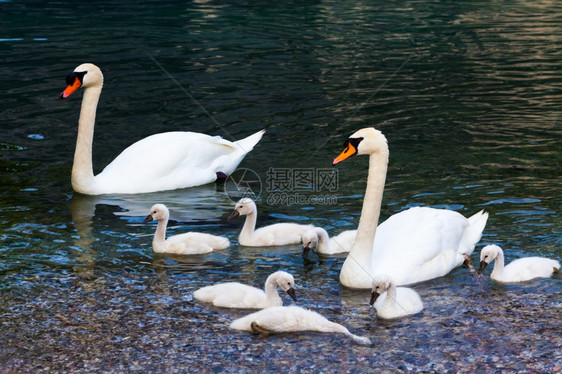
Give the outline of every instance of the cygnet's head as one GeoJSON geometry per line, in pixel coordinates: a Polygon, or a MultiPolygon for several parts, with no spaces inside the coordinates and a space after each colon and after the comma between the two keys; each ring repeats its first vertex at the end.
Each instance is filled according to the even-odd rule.
{"type": "Polygon", "coordinates": [[[303,247],[302,258],[306,258],[311,249],[317,248],[316,247],[318,243],[318,236],[315,230],[316,229],[310,229],[303,234],[301,240],[303,247]]]}
{"type": "Polygon", "coordinates": [[[486,267],[488,265],[498,257],[498,256],[502,251],[502,250],[499,246],[495,245],[487,245],[481,250],[480,259],[480,263],[479,268],[477,272],[479,274],[483,273],[482,272],[486,267]]]}
{"type": "Polygon", "coordinates": [[[334,159],[333,164],[334,165],[351,157],[357,155],[371,155],[377,153],[381,153],[388,157],[388,147],[386,137],[379,131],[373,128],[364,128],[359,130],[349,137],[344,143],[344,149],[339,156],[334,159]]]}
{"type": "Polygon", "coordinates": [[[61,93],[60,98],[63,99],[69,96],[81,87],[86,88],[96,86],[103,86],[103,75],[101,71],[97,66],[90,63],[85,63],[80,65],[71,73],[66,77],[67,88],[61,93]]]}
{"type": "Polygon", "coordinates": [[[143,221],[142,223],[144,224],[154,220],[159,220],[157,221],[166,220],[169,218],[169,211],[167,207],[163,204],[154,204],[150,210],[150,212],[147,216],[143,221]]]}
{"type": "Polygon", "coordinates": [[[371,296],[369,304],[373,305],[378,297],[385,292],[390,288],[393,282],[389,276],[385,275],[379,275],[374,278],[372,284],[372,289],[371,296]]]}
{"type": "Polygon", "coordinates": [[[229,220],[236,217],[244,215],[249,215],[255,212],[256,212],[257,208],[254,202],[251,198],[242,198],[242,199],[238,201],[232,213],[229,215],[228,220],[229,220]]]}
{"type": "Polygon", "coordinates": [[[267,277],[274,280],[278,287],[279,287],[288,294],[289,294],[294,301],[297,301],[294,286],[295,288],[295,284],[294,277],[290,274],[284,271],[278,271],[267,277]]]}

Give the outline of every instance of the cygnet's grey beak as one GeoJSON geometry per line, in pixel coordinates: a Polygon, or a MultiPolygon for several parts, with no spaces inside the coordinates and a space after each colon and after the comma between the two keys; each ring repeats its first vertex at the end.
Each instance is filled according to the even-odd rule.
{"type": "Polygon", "coordinates": [[[234,218],[239,216],[240,215],[238,211],[236,210],[235,210],[228,216],[227,220],[230,220],[234,218]]]}
{"type": "Polygon", "coordinates": [[[370,302],[368,303],[372,306],[375,302],[376,300],[380,295],[380,294],[374,291],[371,294],[370,302]]]}
{"type": "Polygon", "coordinates": [[[286,291],[286,293],[290,295],[292,299],[296,302],[297,300],[294,288],[291,288],[286,291]]]}
{"type": "Polygon", "coordinates": [[[308,254],[309,253],[311,249],[310,246],[306,245],[308,246],[304,246],[303,249],[302,254],[302,258],[307,258],[308,254]]]}
{"type": "Polygon", "coordinates": [[[154,220],[151,214],[149,214],[142,222],[142,224],[145,224],[149,222],[154,220]]]}
{"type": "Polygon", "coordinates": [[[479,267],[478,271],[477,269],[477,274],[481,274],[488,264],[487,262],[483,261],[481,261],[479,267]]]}

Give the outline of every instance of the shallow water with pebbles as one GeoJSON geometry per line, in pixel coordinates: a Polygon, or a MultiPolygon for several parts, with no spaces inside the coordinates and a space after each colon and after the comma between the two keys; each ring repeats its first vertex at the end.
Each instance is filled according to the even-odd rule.
{"type": "Polygon", "coordinates": [[[491,215],[482,239],[471,258],[477,264],[481,247],[492,242],[503,247],[508,261],[528,255],[562,259],[560,210],[561,188],[560,69],[562,8],[557,2],[402,2],[398,3],[330,2],[284,3],[238,2],[133,2],[59,3],[0,1],[0,14],[5,32],[0,38],[4,74],[0,74],[0,186],[0,319],[0,372],[275,372],[562,372],[561,275],[514,285],[499,285],[489,280],[489,268],[481,278],[461,267],[444,277],[413,286],[426,306],[420,314],[398,320],[380,321],[368,304],[370,292],[346,289],[338,284],[338,273],[345,256],[301,258],[299,246],[256,248],[239,246],[236,240],[243,218],[226,221],[237,199],[249,191],[255,195],[259,210],[258,225],[287,221],[320,225],[333,234],[357,227],[365,187],[367,159],[359,157],[331,166],[345,139],[360,127],[375,126],[389,138],[390,160],[380,220],[414,205],[453,209],[468,216],[484,208],[491,215]],[[94,168],[97,173],[130,143],[156,132],[187,130],[239,139],[265,127],[267,132],[228,184],[149,194],[88,197],[74,194],[69,182],[81,93],[59,101],[66,74],[87,60],[101,67],[105,76],[94,140],[94,168]],[[279,268],[295,275],[298,303],[374,341],[371,347],[356,346],[345,336],[318,333],[284,334],[263,338],[227,329],[229,322],[249,312],[212,307],[193,301],[192,291],[208,284],[234,280],[261,287],[268,275],[279,268]],[[169,235],[194,230],[227,236],[233,244],[225,251],[199,256],[156,256],[149,247],[156,226],[140,224],[151,206],[159,201],[170,208],[169,235]]]}

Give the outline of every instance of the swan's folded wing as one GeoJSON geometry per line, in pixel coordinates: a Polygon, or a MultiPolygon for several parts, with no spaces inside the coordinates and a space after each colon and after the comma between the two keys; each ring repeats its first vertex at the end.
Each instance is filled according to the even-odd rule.
{"type": "Polygon", "coordinates": [[[457,259],[456,247],[468,222],[463,216],[456,212],[447,210],[416,207],[394,215],[378,226],[374,242],[371,270],[373,274],[384,273],[390,273],[398,285],[408,284],[446,274],[456,265],[457,259]]]}
{"type": "Polygon", "coordinates": [[[150,136],[135,143],[126,149],[96,177],[101,183],[121,181],[123,192],[128,192],[132,189],[140,189],[140,193],[145,185],[147,190],[157,190],[181,188],[204,184],[212,182],[216,179],[216,174],[225,163],[232,157],[236,158],[239,151],[238,146],[217,136],[213,137],[203,134],[188,132],[169,132],[150,136]]]}

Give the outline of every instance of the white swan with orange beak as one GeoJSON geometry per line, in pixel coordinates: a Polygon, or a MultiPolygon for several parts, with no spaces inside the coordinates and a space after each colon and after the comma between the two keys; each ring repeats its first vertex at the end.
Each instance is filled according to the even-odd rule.
{"type": "Polygon", "coordinates": [[[77,67],[66,79],[68,86],[59,96],[65,99],[80,88],[84,88],[71,180],[73,189],[77,192],[90,195],[122,193],[143,193],[191,187],[214,182],[218,175],[223,176],[231,174],[262,137],[264,129],[240,141],[231,142],[218,136],[211,136],[199,133],[178,131],[155,134],[136,142],[127,148],[97,175],[93,174],[92,148],[96,111],[103,84],[103,76],[101,70],[93,64],[86,63],[77,67]]]}

